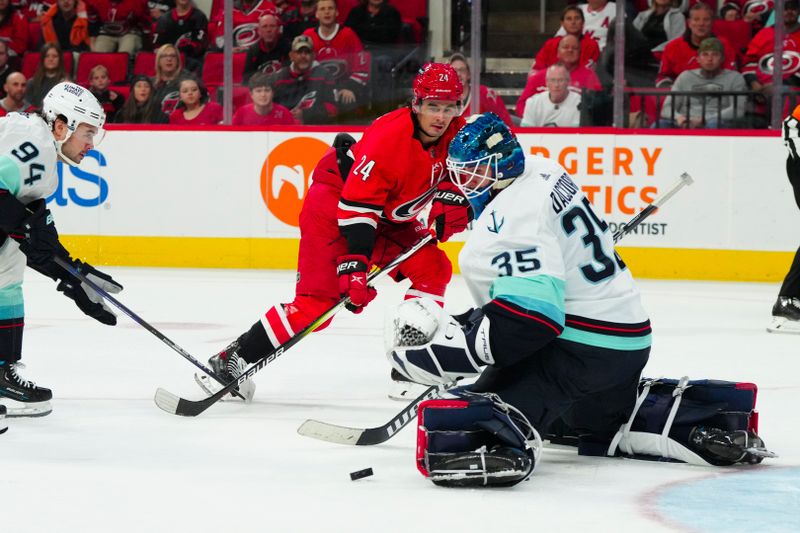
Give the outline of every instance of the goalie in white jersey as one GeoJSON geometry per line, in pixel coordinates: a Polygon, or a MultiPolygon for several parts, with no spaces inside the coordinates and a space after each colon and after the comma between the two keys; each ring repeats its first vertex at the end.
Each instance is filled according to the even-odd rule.
{"type": "Polygon", "coordinates": [[[59,282],[56,289],[74,300],[81,311],[105,324],[114,325],[117,319],[97,293],[54,262],[56,256],[68,261],[84,275],[109,292],[118,292],[123,288],[108,276],[80,261],[72,259],[59,241],[52,217],[45,204],[45,199],[54,192],[58,184],[57,160],[76,166],[102,137],[105,114],[94,96],[87,90],[73,83],[64,82],[55,86],[44,98],[41,115],[12,113],[0,119],[0,403],[0,411],[8,411],[8,416],[41,416],[50,413],[51,391],[21,377],[20,373],[24,322],[24,310],[22,289],[23,273],[26,265],[59,282]]]}
{"type": "Polygon", "coordinates": [[[651,341],[651,326],[630,272],[615,251],[610,229],[562,166],[549,159],[524,155],[516,138],[499,118],[490,113],[471,117],[451,143],[447,162],[452,178],[469,199],[477,217],[458,261],[477,308],[455,318],[442,313],[435,304],[421,300],[404,302],[394,318],[389,356],[396,369],[415,381],[428,384],[449,383],[458,378],[481,374],[471,391],[495,393],[522,412],[536,429],[543,433],[560,418],[581,437],[586,454],[593,447],[604,452],[620,425],[626,422],[634,406],[641,372],[648,359],[651,341]],[[404,336],[410,331],[422,332],[427,344],[410,347],[404,336]]]}

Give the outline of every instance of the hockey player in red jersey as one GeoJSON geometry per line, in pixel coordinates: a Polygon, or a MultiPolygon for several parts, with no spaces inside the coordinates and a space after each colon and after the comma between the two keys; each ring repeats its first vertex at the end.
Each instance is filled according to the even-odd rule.
{"type": "MultiPolygon", "coordinates": [[[[379,117],[357,143],[342,133],[318,163],[300,215],[300,238],[296,295],[292,302],[272,306],[251,328],[208,362],[224,383],[236,379],[249,363],[254,363],[285,342],[331,307],[343,296],[349,296],[352,303],[349,309],[358,314],[376,295],[375,290],[366,284],[367,275],[372,265],[383,266],[430,231],[417,219],[420,212],[432,202],[429,220],[438,240],[445,241],[453,234],[465,229],[471,215],[467,199],[449,180],[445,166],[448,144],[464,122],[460,117],[463,88],[451,65],[433,63],[425,65],[414,81],[412,105],[379,117]]],[[[428,297],[442,304],[452,270],[451,262],[433,240],[401,264],[391,275],[397,281],[408,278],[412,283],[404,298],[428,297]]],[[[253,384],[247,381],[239,389],[246,396],[252,397],[253,384]]],[[[198,377],[200,384],[209,391],[215,388],[216,384],[198,377]]]]}

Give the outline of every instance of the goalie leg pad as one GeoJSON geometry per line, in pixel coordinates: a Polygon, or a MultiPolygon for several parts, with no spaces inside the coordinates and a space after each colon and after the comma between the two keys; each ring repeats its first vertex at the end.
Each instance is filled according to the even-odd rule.
{"type": "Polygon", "coordinates": [[[438,399],[421,402],[418,412],[417,454],[417,467],[419,471],[437,485],[451,487],[511,486],[529,478],[538,462],[542,441],[535,429],[519,411],[493,394],[480,394],[461,390],[456,393],[456,399],[438,399]]]}
{"type": "Polygon", "coordinates": [[[629,456],[662,460],[671,460],[700,465],[726,466],[738,463],[759,463],[766,457],[777,457],[766,449],[758,434],[758,414],[755,409],[757,390],[756,384],[711,380],[689,381],[688,376],[678,380],[642,380],[636,405],[628,422],[621,427],[608,450],[608,455],[614,455],[618,450],[629,456]]]}

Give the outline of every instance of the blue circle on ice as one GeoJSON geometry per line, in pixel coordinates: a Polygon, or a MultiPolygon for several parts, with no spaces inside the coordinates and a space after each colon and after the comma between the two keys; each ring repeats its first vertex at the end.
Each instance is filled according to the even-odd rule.
{"type": "Polygon", "coordinates": [[[783,468],[771,467],[745,472],[729,473],[669,487],[655,497],[652,508],[668,522],[691,531],[708,532],[733,531],[768,532],[800,532],[800,467],[783,468]]]}

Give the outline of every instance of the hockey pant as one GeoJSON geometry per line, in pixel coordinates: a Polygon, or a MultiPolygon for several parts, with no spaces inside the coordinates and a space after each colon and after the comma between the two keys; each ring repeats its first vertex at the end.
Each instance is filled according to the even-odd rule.
{"type": "Polygon", "coordinates": [[[589,447],[596,442],[603,442],[605,450],[620,426],[626,422],[634,407],[641,373],[649,357],[650,348],[628,351],[600,348],[557,339],[530,356],[505,367],[487,367],[471,389],[476,392],[492,392],[520,410],[543,436],[560,419],[579,435],[589,447]]]}
{"type": "Polygon", "coordinates": [[[4,234],[0,233],[0,240],[4,241],[0,247],[0,364],[14,363],[21,358],[21,353],[24,324],[24,308],[22,284],[26,261],[24,254],[19,251],[18,245],[13,239],[5,238],[4,234]]]}

